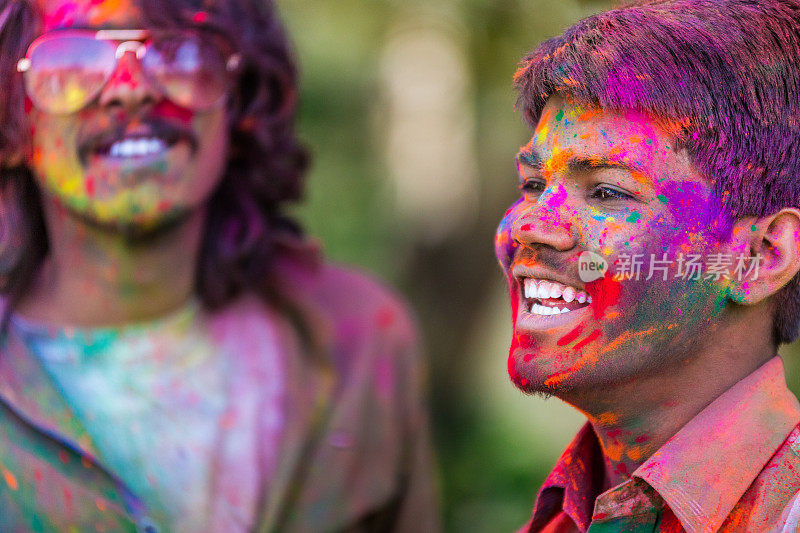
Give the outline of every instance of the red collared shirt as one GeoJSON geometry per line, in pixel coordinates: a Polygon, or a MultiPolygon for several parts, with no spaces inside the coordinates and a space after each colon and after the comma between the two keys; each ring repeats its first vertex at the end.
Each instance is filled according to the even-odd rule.
{"type": "Polygon", "coordinates": [[[520,531],[551,533],[633,531],[637,532],[800,531],[800,405],[786,386],[782,360],[777,356],[727,391],[698,414],[636,470],[629,480],[601,494],[604,468],[600,445],[590,424],[584,426],[562,455],[540,490],[531,521],[520,531]]]}

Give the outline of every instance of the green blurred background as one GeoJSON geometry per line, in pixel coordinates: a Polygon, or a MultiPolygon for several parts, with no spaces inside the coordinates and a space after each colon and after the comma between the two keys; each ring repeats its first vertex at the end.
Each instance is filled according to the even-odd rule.
{"type": "MultiPolygon", "coordinates": [[[[564,447],[584,420],[562,402],[523,396],[510,384],[505,372],[511,322],[503,280],[493,255],[493,234],[504,211],[518,195],[513,157],[530,136],[515,108],[511,78],[521,57],[537,43],[590,14],[611,7],[612,2],[598,0],[276,0],[294,41],[301,72],[300,135],[315,155],[305,202],[297,211],[310,233],[321,240],[329,257],[376,273],[404,294],[417,312],[430,364],[430,394],[445,526],[449,532],[511,531],[527,522],[538,487],[564,447]]],[[[800,392],[799,353],[786,357],[793,391],[800,392]]],[[[793,345],[784,352],[800,352],[793,345]]]]}

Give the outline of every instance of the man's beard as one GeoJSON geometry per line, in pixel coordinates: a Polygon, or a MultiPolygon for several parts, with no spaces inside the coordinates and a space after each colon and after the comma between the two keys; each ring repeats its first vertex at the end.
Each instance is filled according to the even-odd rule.
{"type": "Polygon", "coordinates": [[[68,214],[88,227],[110,236],[119,236],[126,245],[137,246],[144,246],[155,243],[172,233],[185,223],[191,216],[193,212],[189,209],[177,209],[165,214],[155,221],[145,224],[130,222],[102,221],[88,214],[76,211],[65,205],[68,214]]]}

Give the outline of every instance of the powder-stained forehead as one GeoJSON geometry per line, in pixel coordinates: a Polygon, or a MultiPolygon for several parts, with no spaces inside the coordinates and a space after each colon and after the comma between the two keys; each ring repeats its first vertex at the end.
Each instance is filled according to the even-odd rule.
{"type": "Polygon", "coordinates": [[[141,16],[138,8],[133,0],[37,0],[36,2],[43,16],[43,23],[44,31],[73,27],[105,27],[138,28],[142,26],[141,16]]]}

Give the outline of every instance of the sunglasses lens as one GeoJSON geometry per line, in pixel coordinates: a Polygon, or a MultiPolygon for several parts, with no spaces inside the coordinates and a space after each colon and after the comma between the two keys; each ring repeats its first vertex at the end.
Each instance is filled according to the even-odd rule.
{"type": "Polygon", "coordinates": [[[72,113],[80,109],[97,95],[113,71],[115,62],[115,49],[106,42],[79,36],[62,36],[57,38],[40,41],[30,52],[31,66],[25,76],[26,89],[30,97],[39,108],[51,113],[62,114],[72,113]]]}
{"type": "Polygon", "coordinates": [[[197,110],[203,110],[211,108],[218,104],[227,93],[229,82],[225,58],[215,44],[203,41],[200,37],[182,37],[155,41],[148,50],[143,59],[144,68],[158,83],[169,99],[181,106],[197,110]]]}

